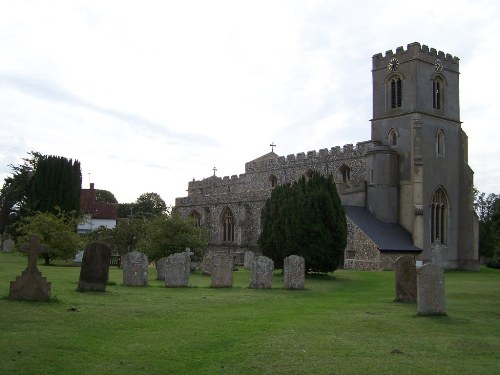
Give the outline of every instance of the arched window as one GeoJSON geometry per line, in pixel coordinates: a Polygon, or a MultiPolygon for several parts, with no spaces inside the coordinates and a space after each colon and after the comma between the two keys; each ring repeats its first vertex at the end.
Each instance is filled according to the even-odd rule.
{"type": "Polygon", "coordinates": [[[277,186],[277,180],[276,176],[272,175],[269,178],[269,186],[272,190],[273,189],[277,186]]]}
{"type": "Polygon", "coordinates": [[[441,186],[435,192],[431,204],[431,243],[438,243],[446,244],[448,237],[448,202],[445,191],[441,186]]]}
{"type": "Polygon", "coordinates": [[[438,77],[437,77],[432,80],[432,88],[433,104],[433,108],[439,110],[443,109],[444,99],[444,84],[442,79],[438,77]]]}
{"type": "Polygon", "coordinates": [[[201,215],[195,210],[191,212],[190,217],[198,228],[199,227],[201,226],[201,215]]]}
{"type": "Polygon", "coordinates": [[[388,134],[388,139],[390,147],[391,146],[396,146],[398,142],[398,134],[394,128],[391,128],[388,134]]]}
{"type": "Polygon", "coordinates": [[[445,137],[444,132],[440,129],[437,134],[436,137],[436,154],[439,156],[443,156],[444,158],[445,152],[445,137]]]}
{"type": "Polygon", "coordinates": [[[391,79],[390,84],[391,104],[391,108],[401,108],[402,106],[402,81],[400,77],[395,77],[391,79]]]}
{"type": "Polygon", "coordinates": [[[345,183],[347,183],[351,178],[351,172],[350,168],[346,165],[342,165],[340,168],[340,172],[342,177],[342,181],[345,183]]]}
{"type": "Polygon", "coordinates": [[[234,217],[232,211],[228,208],[226,208],[223,214],[222,219],[222,226],[223,242],[234,242],[234,217]]]}
{"type": "Polygon", "coordinates": [[[311,179],[314,173],[313,169],[308,169],[305,174],[305,176],[307,180],[311,179]]]}

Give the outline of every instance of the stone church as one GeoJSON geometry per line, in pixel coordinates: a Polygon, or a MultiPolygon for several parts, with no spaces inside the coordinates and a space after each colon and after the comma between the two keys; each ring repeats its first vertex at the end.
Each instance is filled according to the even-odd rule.
{"type": "Polygon", "coordinates": [[[215,175],[201,180],[194,180],[188,183],[188,196],[176,199],[175,208],[186,217],[192,217],[199,225],[208,228],[211,237],[208,250],[219,252],[231,251],[242,261],[245,250],[259,251],[257,243],[260,229],[260,212],[272,189],[279,185],[292,182],[315,171],[334,176],[339,194],[346,212],[348,227],[348,244],[344,253],[344,268],[368,270],[391,269],[397,256],[410,254],[417,260],[429,263],[437,250],[443,258],[447,269],[478,270],[478,222],[473,207],[473,172],[468,164],[467,136],[461,126],[459,100],[459,58],[414,42],[405,49],[400,47],[372,57],[373,98],[373,117],[371,121],[371,139],[351,145],[281,156],[272,151],[245,164],[245,173],[221,178],[215,175]]]}

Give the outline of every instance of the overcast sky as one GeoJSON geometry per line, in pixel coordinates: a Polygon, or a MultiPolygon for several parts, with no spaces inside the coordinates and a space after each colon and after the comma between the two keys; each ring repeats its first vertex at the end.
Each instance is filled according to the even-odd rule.
{"type": "Polygon", "coordinates": [[[0,0],[0,182],[11,172],[8,164],[17,164],[32,151],[80,160],[82,167],[83,188],[88,188],[90,180],[97,188],[111,191],[121,203],[134,201],[143,192],[156,192],[171,206],[177,197],[187,196],[188,180],[210,177],[215,166],[219,177],[244,173],[244,164],[270,151],[269,143],[275,142],[277,155],[285,155],[369,140],[372,111],[371,57],[416,41],[460,58],[461,119],[469,140],[469,163],[475,173],[475,185],[480,191],[500,193],[499,149],[500,125],[494,112],[499,100],[500,24],[500,4],[497,0],[341,1],[332,0],[170,1],[48,1],[0,0]]]}

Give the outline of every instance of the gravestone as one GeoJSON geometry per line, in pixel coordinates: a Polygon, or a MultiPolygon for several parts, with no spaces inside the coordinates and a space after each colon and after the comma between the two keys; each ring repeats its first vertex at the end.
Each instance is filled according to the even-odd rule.
{"type": "Polygon", "coordinates": [[[244,267],[245,269],[249,269],[251,268],[251,264],[255,256],[253,251],[247,250],[244,254],[244,267]]]}
{"type": "Polygon", "coordinates": [[[143,253],[136,251],[132,251],[122,256],[121,263],[123,270],[123,286],[148,286],[148,265],[149,265],[147,256],[143,253]]]}
{"type": "Polygon", "coordinates": [[[442,269],[433,264],[427,264],[421,267],[417,275],[417,285],[418,291],[417,295],[418,309],[418,315],[446,315],[445,300],[445,294],[444,273],[442,269]]]}
{"type": "Polygon", "coordinates": [[[105,291],[109,273],[109,266],[111,255],[111,249],[103,243],[97,242],[92,242],[86,245],[83,255],[78,288],[79,291],[105,291]]]}
{"type": "Polygon", "coordinates": [[[15,246],[15,242],[11,239],[9,235],[5,235],[6,237],[3,241],[2,247],[2,251],[5,252],[11,252],[14,250],[15,246]]]}
{"type": "Polygon", "coordinates": [[[305,277],[305,261],[303,257],[296,255],[290,255],[284,259],[284,289],[304,289],[305,277]]]}
{"type": "Polygon", "coordinates": [[[263,256],[255,256],[252,262],[250,267],[251,271],[250,284],[250,288],[267,289],[271,288],[272,284],[272,279],[274,268],[274,264],[273,260],[267,257],[263,256]]]}
{"type": "Polygon", "coordinates": [[[437,265],[440,269],[444,269],[445,257],[444,253],[445,249],[440,242],[441,241],[437,241],[432,249],[432,264],[437,265]]]}
{"type": "Polygon", "coordinates": [[[83,257],[83,255],[84,251],[79,251],[75,254],[75,258],[72,260],[77,263],[82,263],[83,257]]]}
{"type": "Polygon", "coordinates": [[[157,274],[156,276],[157,280],[165,280],[165,273],[167,257],[164,257],[162,258],[156,262],[156,270],[157,274]]]}
{"type": "Polygon", "coordinates": [[[187,287],[189,283],[190,265],[190,252],[183,252],[181,253],[176,253],[171,255],[166,258],[165,269],[165,287],[187,287]]]}
{"type": "Polygon", "coordinates": [[[402,256],[397,258],[395,265],[395,272],[396,302],[417,302],[417,274],[415,260],[410,256],[402,256]]]}
{"type": "Polygon", "coordinates": [[[16,280],[10,283],[10,289],[9,298],[13,300],[47,301],[51,298],[51,283],[46,281],[46,277],[43,277],[37,266],[37,262],[39,253],[48,253],[48,246],[39,244],[39,236],[35,235],[30,235],[30,244],[23,244],[20,250],[28,252],[28,267],[22,272],[21,276],[16,277],[16,280]]]}
{"type": "Polygon", "coordinates": [[[204,256],[202,260],[201,269],[203,274],[208,275],[212,274],[211,273],[212,265],[212,261],[214,256],[214,252],[212,251],[208,251],[204,256]]]}
{"type": "Polygon", "coordinates": [[[234,257],[233,255],[225,254],[213,254],[211,261],[211,287],[216,288],[228,288],[232,287],[233,279],[234,257]]]}

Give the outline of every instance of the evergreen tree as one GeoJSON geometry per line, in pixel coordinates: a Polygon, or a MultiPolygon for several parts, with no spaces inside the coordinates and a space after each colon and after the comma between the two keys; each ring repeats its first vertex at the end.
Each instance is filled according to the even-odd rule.
{"type": "Polygon", "coordinates": [[[75,161],[69,160],[63,157],[53,156],[43,156],[38,161],[28,200],[29,207],[32,211],[49,212],[56,213],[58,208],[64,213],[75,212],[77,215],[80,211],[81,170],[79,161],[75,161]]]}
{"type": "Polygon", "coordinates": [[[316,171],[310,178],[303,177],[291,185],[284,185],[276,187],[267,201],[262,211],[261,218],[262,231],[258,242],[264,254],[272,258],[277,266],[282,268],[284,257],[294,254],[304,257],[306,264],[306,270],[310,272],[332,272],[341,264],[345,247],[347,243],[347,227],[345,213],[340,201],[332,176],[323,176],[316,171]]]}

